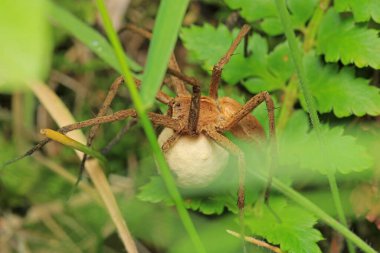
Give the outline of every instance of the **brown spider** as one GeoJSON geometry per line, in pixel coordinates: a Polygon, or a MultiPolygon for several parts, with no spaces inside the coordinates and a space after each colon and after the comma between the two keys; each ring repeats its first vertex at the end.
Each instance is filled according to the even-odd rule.
{"type": "MultiPolygon", "coordinates": [[[[228,130],[236,137],[254,141],[265,136],[262,126],[250,112],[260,104],[265,101],[268,110],[270,138],[273,142],[275,138],[274,113],[274,104],[268,92],[262,92],[254,96],[246,104],[241,105],[236,101],[228,97],[218,98],[218,87],[224,65],[227,64],[238,45],[251,29],[248,25],[244,25],[226,53],[213,68],[208,96],[202,96],[199,83],[196,79],[186,76],[180,72],[178,65],[173,54],[170,61],[168,72],[171,76],[169,80],[177,96],[172,98],[160,90],[157,94],[155,99],[169,106],[168,114],[147,113],[153,124],[172,129],[175,133],[161,146],[164,152],[168,151],[181,136],[188,135],[192,136],[205,135],[227,150],[238,158],[239,176],[238,205],[240,211],[244,206],[245,162],[243,151],[222,134],[228,130]],[[192,95],[185,89],[185,83],[191,84],[193,91],[192,95]]],[[[100,124],[123,120],[129,117],[138,117],[134,109],[121,110],[109,115],[105,114],[124,79],[120,77],[114,81],[96,118],[91,119],[66,126],[57,130],[60,134],[85,127],[92,126],[89,133],[87,144],[90,146],[100,124]]],[[[50,141],[46,138],[16,160],[32,154],[50,141]]],[[[150,39],[150,33],[130,25],[126,27],[150,39]]],[[[136,80],[137,85],[140,86],[140,81],[136,80]]],[[[86,158],[82,159],[82,167],[86,158]]]]}

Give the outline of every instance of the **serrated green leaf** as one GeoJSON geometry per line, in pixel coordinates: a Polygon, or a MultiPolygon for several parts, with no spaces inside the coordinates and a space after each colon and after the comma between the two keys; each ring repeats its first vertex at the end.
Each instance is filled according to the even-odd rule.
{"type": "Polygon", "coordinates": [[[362,26],[356,25],[354,21],[351,17],[342,18],[332,7],[326,14],[323,19],[318,32],[317,45],[318,53],[323,54],[327,62],[335,62],[340,60],[344,65],[354,63],[356,66],[361,67],[370,66],[377,69],[380,69],[380,39],[378,35],[378,31],[362,26]]]}
{"type": "Polygon", "coordinates": [[[334,6],[338,12],[345,12],[349,11],[353,13],[353,16],[356,22],[370,21],[369,20],[371,17],[375,22],[380,23],[380,2],[377,0],[335,0],[334,2],[334,6]]]}
{"type": "MultiPolygon", "coordinates": [[[[239,10],[241,16],[249,22],[254,22],[262,19],[260,26],[263,30],[265,32],[270,35],[277,35],[283,33],[282,25],[279,19],[276,7],[274,1],[260,0],[256,1],[246,0],[225,0],[226,4],[232,9],[239,10]]],[[[316,6],[317,2],[316,0],[310,0],[306,1],[302,0],[287,0],[288,7],[292,13],[291,17],[292,23],[295,28],[302,28],[306,22],[311,17],[316,6]]]]}
{"type": "Polygon", "coordinates": [[[321,233],[312,227],[316,224],[317,220],[312,214],[296,206],[289,204],[283,199],[272,199],[270,205],[272,209],[280,218],[281,222],[279,222],[271,211],[264,205],[260,211],[254,210],[251,212],[246,211],[247,214],[245,222],[254,235],[263,237],[272,244],[280,245],[281,250],[290,253],[317,253],[321,251],[317,244],[317,242],[323,239],[321,233]]]}
{"type": "Polygon", "coordinates": [[[185,204],[186,207],[195,211],[198,211],[206,215],[211,215],[215,214],[218,215],[222,213],[225,207],[226,201],[226,197],[224,196],[212,196],[210,197],[205,199],[197,198],[192,198],[186,201],[185,204]]]}
{"type": "MultiPolygon", "coordinates": [[[[248,47],[251,52],[251,56],[244,57],[241,46],[237,48],[236,52],[224,69],[222,75],[223,80],[231,84],[235,84],[238,82],[247,78],[252,78],[242,83],[250,92],[254,93],[265,90],[269,91],[281,88],[292,73],[293,67],[288,55],[288,48],[285,43],[279,45],[268,55],[268,46],[266,40],[258,34],[255,34],[250,38],[248,47]]],[[[183,30],[181,37],[185,46],[196,59],[201,62],[206,70],[210,71],[220,58],[224,55],[234,38],[233,33],[230,33],[225,26],[221,25],[215,29],[209,25],[205,25],[202,27],[193,26],[183,30]]]]}
{"type": "Polygon", "coordinates": [[[140,192],[137,196],[140,200],[147,201],[147,202],[156,203],[163,202],[167,204],[173,205],[174,203],[171,198],[168,192],[167,191],[165,184],[161,177],[155,177],[151,178],[150,182],[140,188],[140,192]]]}
{"type": "Polygon", "coordinates": [[[277,16],[277,12],[276,7],[272,1],[262,0],[255,1],[245,0],[225,0],[226,4],[232,9],[239,9],[240,11],[240,15],[248,21],[251,22],[264,18],[277,16]]]}
{"type": "Polygon", "coordinates": [[[266,61],[266,57],[268,52],[268,46],[266,40],[258,34],[254,34],[249,41],[249,47],[248,47],[251,52],[251,56],[245,57],[242,53],[234,55],[224,69],[222,77],[225,81],[231,84],[234,84],[247,77],[252,77],[257,75],[266,76],[271,76],[265,68],[266,61]]]}
{"type": "MultiPolygon", "coordinates": [[[[218,195],[214,196],[210,194],[209,196],[202,197],[194,196],[195,193],[181,192],[185,199],[184,203],[186,208],[189,209],[200,212],[207,215],[216,214],[221,214],[223,211],[226,205],[230,204],[229,201],[230,199],[227,192],[227,196],[223,195],[218,195]]],[[[170,197],[165,187],[165,185],[161,177],[156,176],[151,178],[150,182],[140,188],[140,193],[136,196],[141,200],[153,203],[159,203],[161,202],[167,205],[174,205],[174,203],[170,197]]],[[[235,207],[236,205],[236,199],[235,201],[235,207]]]]}
{"type": "Polygon", "coordinates": [[[373,115],[380,115],[380,89],[374,86],[369,85],[369,80],[355,77],[355,72],[354,68],[348,67],[344,67],[339,70],[337,64],[330,64],[323,66],[320,60],[312,52],[303,58],[312,94],[315,98],[318,111],[322,113],[333,111],[337,117],[346,117],[351,115],[362,116],[366,114],[373,115]]]}
{"type": "Polygon", "coordinates": [[[356,143],[356,139],[352,136],[347,135],[343,135],[343,128],[338,126],[330,129],[327,125],[322,126],[319,138],[313,129],[309,134],[309,122],[305,113],[301,111],[297,111],[293,115],[280,138],[279,143],[279,162],[283,165],[292,165],[299,164],[300,167],[317,171],[325,175],[328,170],[331,174],[337,172],[344,173],[348,173],[356,171],[361,171],[369,168],[373,165],[373,161],[364,147],[356,143]]]}
{"type": "Polygon", "coordinates": [[[302,0],[287,0],[287,4],[289,9],[291,13],[292,23],[297,26],[300,26],[306,23],[306,21],[310,19],[319,1],[317,0],[306,0],[308,1],[302,0]]]}
{"type": "Polygon", "coordinates": [[[185,46],[194,57],[198,61],[202,62],[204,69],[211,72],[213,67],[228,49],[233,40],[233,35],[228,31],[227,26],[221,25],[216,28],[207,23],[202,26],[192,26],[188,28],[182,28],[180,36],[185,46]]]}
{"type": "Polygon", "coordinates": [[[343,127],[335,127],[330,129],[326,126],[322,127],[321,136],[318,137],[314,130],[312,131],[306,143],[305,151],[301,160],[301,166],[306,167],[307,166],[324,174],[331,172],[335,173],[337,171],[344,174],[356,171],[361,171],[370,168],[372,165],[373,161],[366,151],[364,147],[357,144],[356,140],[353,136],[343,135],[343,127]]]}
{"type": "Polygon", "coordinates": [[[230,63],[226,67],[223,73],[222,77],[227,83],[234,84],[241,80],[248,79],[242,83],[251,93],[256,93],[262,91],[270,91],[283,88],[287,80],[291,75],[294,68],[289,56],[289,52],[286,43],[282,43],[275,47],[273,51],[268,54],[268,48],[266,40],[258,34],[254,34],[251,39],[252,45],[250,45],[250,49],[253,53],[245,59],[243,55],[237,55],[231,59],[230,63]]]}
{"type": "Polygon", "coordinates": [[[303,146],[306,142],[308,137],[307,135],[310,128],[309,120],[307,115],[304,111],[300,110],[296,110],[292,115],[287,124],[279,139],[279,164],[283,166],[292,166],[300,164],[302,157],[302,153],[300,154],[303,150],[303,146]]]}

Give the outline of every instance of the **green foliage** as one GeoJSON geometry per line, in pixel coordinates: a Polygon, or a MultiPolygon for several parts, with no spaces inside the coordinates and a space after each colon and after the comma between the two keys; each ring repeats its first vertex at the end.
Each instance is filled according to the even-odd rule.
{"type": "MultiPolygon", "coordinates": [[[[342,126],[330,127],[326,124],[316,130],[310,130],[309,122],[304,111],[293,111],[297,101],[305,107],[304,95],[298,92],[296,84],[298,81],[294,65],[290,58],[290,52],[287,45],[288,41],[256,33],[250,36],[248,48],[251,53],[245,58],[240,45],[223,71],[222,78],[229,85],[242,84],[249,92],[254,94],[264,90],[281,92],[285,98],[279,102],[280,111],[279,122],[284,123],[279,140],[279,163],[281,167],[298,169],[298,175],[306,174],[309,169],[333,178],[337,172],[344,174],[366,170],[373,166],[373,159],[364,147],[358,144],[355,138],[344,133],[342,126]]],[[[293,40],[294,49],[303,50],[303,61],[299,61],[305,71],[305,80],[301,80],[308,86],[316,104],[316,109],[321,113],[332,113],[337,117],[372,115],[380,115],[380,91],[377,87],[369,85],[370,80],[358,75],[354,66],[340,66],[335,63],[327,64],[317,57],[315,51],[325,56],[325,61],[340,61],[344,64],[354,63],[359,67],[368,66],[378,69],[379,47],[377,31],[368,28],[363,24],[359,26],[353,22],[352,18],[340,16],[331,8],[325,13],[313,0],[302,6],[306,1],[287,1],[288,7],[292,14],[291,20],[293,27],[301,31],[297,40],[293,40]],[[312,16],[312,21],[307,22],[312,16]]],[[[189,51],[193,59],[197,60],[209,74],[213,66],[225,53],[236,31],[228,32],[226,27],[219,25],[215,28],[206,24],[202,26],[193,26],[183,29],[181,37],[185,46],[189,51]]],[[[276,9],[272,1],[231,1],[224,1],[233,9],[238,9],[241,15],[257,29],[261,29],[269,35],[284,33],[276,24],[280,25],[276,9]],[[268,30],[265,24],[270,24],[268,30]]],[[[307,233],[313,243],[306,242],[301,246],[291,238],[278,238],[273,230],[259,235],[278,245],[282,239],[281,249],[291,252],[321,252],[314,242],[321,239],[319,234],[307,233]],[[309,250],[303,245],[314,245],[309,250]]],[[[334,202],[339,203],[338,191],[333,191],[334,202]]],[[[269,227],[262,223],[258,227],[269,227]]],[[[361,245],[365,248],[372,252],[366,245],[361,245]]],[[[292,234],[283,231],[279,234],[292,234]]],[[[336,185],[334,178],[331,185],[336,185]]],[[[304,230],[298,234],[306,234],[304,230]]]]}
{"type": "MultiPolygon", "coordinates": [[[[21,196],[26,195],[31,192],[36,185],[39,181],[40,177],[40,171],[38,171],[36,166],[31,167],[26,159],[25,161],[18,163],[17,166],[12,167],[12,170],[7,170],[1,171],[1,182],[8,189],[16,194],[21,196]]],[[[12,156],[8,156],[6,154],[0,157],[2,161],[3,161],[12,156]]]]}
{"type": "Polygon", "coordinates": [[[185,45],[185,46],[196,60],[201,62],[204,69],[211,72],[213,66],[228,49],[229,43],[233,41],[233,36],[228,30],[225,26],[221,25],[215,28],[211,25],[206,23],[203,27],[196,26],[192,26],[189,28],[183,28],[181,32],[180,36],[185,45]]]}
{"type": "Polygon", "coordinates": [[[51,43],[50,28],[46,18],[46,14],[49,10],[45,0],[39,0],[27,2],[20,0],[3,0],[0,4],[0,33],[2,37],[0,41],[0,89],[5,90],[19,89],[26,85],[27,82],[41,80],[46,77],[50,65],[51,43]]]}
{"type": "MultiPolygon", "coordinates": [[[[316,102],[316,108],[330,124],[323,123],[318,135],[316,130],[310,129],[304,98],[295,85],[298,81],[291,55],[274,1],[224,0],[231,9],[238,10],[241,16],[252,25],[254,31],[249,38],[249,55],[244,57],[242,44],[238,47],[230,62],[225,66],[222,77],[225,84],[221,86],[219,95],[232,97],[242,103],[248,98],[263,90],[270,91],[275,101],[276,122],[284,123],[278,127],[279,169],[293,169],[298,176],[308,174],[307,180],[299,181],[292,171],[282,170],[281,181],[273,178],[273,188],[277,191],[271,199],[271,207],[280,218],[281,223],[268,208],[260,203],[263,186],[267,177],[267,150],[257,150],[266,148],[252,146],[225,134],[247,152],[246,217],[247,235],[252,234],[280,247],[283,252],[321,252],[317,244],[322,238],[320,232],[313,227],[319,219],[332,227],[367,252],[375,252],[358,237],[287,185],[293,184],[300,192],[305,184],[311,182],[312,194],[318,194],[325,185],[311,177],[320,174],[349,174],[353,177],[372,167],[375,161],[357,139],[344,131],[344,122],[356,126],[358,121],[369,120],[355,117],[367,115],[376,116],[380,114],[380,95],[374,79],[370,80],[375,70],[380,68],[380,42],[376,28],[376,24],[368,22],[372,19],[379,23],[379,7],[374,0],[359,1],[338,0],[324,12],[316,0],[287,0],[287,6],[291,14],[292,27],[297,30],[297,41],[299,50],[303,50],[303,63],[311,92],[316,102]],[[296,206],[275,195],[284,194],[305,209],[296,206]],[[353,16],[346,14],[337,13],[351,11],[353,16]],[[317,57],[316,52],[324,57],[317,57]]],[[[150,177],[150,182],[140,187],[138,198],[146,203],[133,199],[134,207],[121,196],[118,201],[125,206],[126,218],[134,236],[143,239],[158,248],[164,248],[176,252],[194,251],[191,240],[187,238],[176,213],[170,207],[176,205],[161,176],[149,177],[152,170],[138,171],[137,185],[150,177]],[[164,215],[160,209],[167,211],[164,215]]],[[[216,237],[220,240],[232,241],[225,244],[215,241],[204,243],[207,249],[214,244],[210,252],[224,251],[227,244],[230,252],[235,252],[240,242],[226,235],[221,235],[227,227],[239,227],[238,222],[233,223],[232,216],[238,212],[236,201],[237,181],[236,162],[232,156],[231,168],[226,172],[227,181],[219,180],[212,186],[199,190],[181,190],[185,208],[213,217],[201,222],[195,216],[194,221],[202,239],[216,237]],[[226,223],[220,223],[227,215],[231,219],[226,223]]],[[[225,53],[238,32],[237,27],[231,31],[224,25],[213,26],[209,24],[182,29],[181,38],[193,60],[209,73],[214,65],[225,53]]],[[[29,195],[33,201],[54,201],[56,195],[68,197],[60,192],[68,186],[44,173],[37,172],[27,164],[20,162],[14,170],[1,171],[2,186],[17,195],[29,195]],[[46,198],[40,198],[46,189],[46,198]]],[[[108,65],[120,72],[119,66],[112,48],[103,36],[62,8],[50,3],[48,15],[52,22],[83,43],[108,65]]],[[[154,73],[148,82],[143,87],[142,93],[149,105],[158,87],[168,57],[173,47],[182,10],[174,19],[171,15],[161,16],[162,20],[156,22],[155,32],[161,39],[152,42],[152,51],[148,65],[147,74],[154,73]],[[172,29],[166,29],[169,23],[172,29]]],[[[84,198],[79,201],[73,201],[76,206],[68,210],[73,213],[83,231],[77,232],[60,219],[61,213],[54,217],[72,239],[82,238],[94,231],[98,241],[103,235],[98,231],[106,231],[109,222],[102,209],[84,198]]],[[[66,4],[88,22],[94,21],[94,8],[87,2],[78,7],[65,0],[66,4]]],[[[267,131],[268,119],[264,102],[253,113],[267,131]]],[[[128,153],[133,154],[137,149],[129,147],[140,141],[140,135],[136,135],[133,140],[127,139],[128,153]]],[[[142,160],[153,160],[145,150],[144,144],[137,155],[142,160]]],[[[125,155],[125,147],[121,147],[112,158],[116,160],[125,155]]],[[[345,182],[347,196],[354,182],[345,182]]],[[[63,71],[78,73],[78,67],[74,66],[63,71]]],[[[151,168],[153,162],[148,165],[141,161],[139,167],[151,168]]],[[[141,67],[129,60],[135,70],[140,71],[141,67]]],[[[195,231],[190,228],[193,239],[197,240],[195,231]]],[[[0,155],[10,156],[8,148],[0,155]]],[[[180,218],[185,216],[183,207],[179,213],[180,218]]],[[[113,110],[125,108],[114,104],[113,110]]],[[[175,4],[169,4],[167,11],[174,8],[175,4]]],[[[189,219],[183,223],[189,230],[189,219]]]]}
{"type": "Polygon", "coordinates": [[[371,167],[373,163],[372,159],[368,154],[365,148],[356,143],[355,137],[347,135],[343,135],[343,127],[338,127],[330,128],[326,125],[322,127],[321,135],[323,150],[320,149],[319,140],[314,130],[309,133],[309,123],[306,114],[300,110],[293,114],[279,141],[280,157],[280,163],[284,165],[298,165],[305,169],[309,169],[317,171],[323,174],[340,172],[345,174],[356,171],[361,171],[371,167]]]}
{"type": "Polygon", "coordinates": [[[349,11],[353,13],[353,16],[356,22],[362,22],[367,21],[371,18],[378,23],[380,23],[380,5],[378,0],[335,0],[334,2],[334,6],[338,12],[345,12],[349,11]]]}
{"type": "MultiPolygon", "coordinates": [[[[252,23],[256,21],[260,21],[260,28],[265,32],[270,35],[275,35],[282,34],[283,30],[274,1],[260,0],[261,1],[239,0],[224,0],[230,8],[240,10],[240,15],[244,18],[249,22],[252,23]]],[[[317,2],[316,0],[310,0],[306,1],[300,0],[291,0],[287,2],[289,8],[292,14],[291,18],[292,20],[292,24],[295,28],[299,29],[303,28],[305,23],[309,20],[316,6],[317,2]]]]}
{"type": "MultiPolygon", "coordinates": [[[[283,87],[285,82],[293,71],[292,64],[289,65],[288,50],[285,44],[279,44],[269,55],[267,42],[263,37],[258,34],[254,34],[249,42],[249,49],[252,53],[248,58],[244,57],[242,51],[242,46],[238,47],[234,55],[228,65],[226,65],[222,74],[222,78],[227,82],[231,84],[235,84],[240,81],[246,79],[243,84],[249,91],[253,93],[264,90],[270,91],[283,87]]],[[[224,55],[233,39],[233,33],[230,33],[225,26],[221,25],[216,28],[206,24],[202,27],[194,26],[182,30],[181,37],[187,49],[191,52],[195,59],[203,63],[204,69],[211,71],[214,64],[224,55]]]]}
{"type": "MultiPolygon", "coordinates": [[[[121,71],[119,66],[115,55],[110,45],[107,41],[101,34],[90,27],[82,21],[66,10],[50,2],[50,10],[49,17],[59,26],[65,30],[71,35],[74,36],[96,54],[104,61],[111,66],[121,74],[121,71]]],[[[139,71],[141,68],[133,61],[126,57],[128,63],[135,71],[139,71]]]]}
{"type": "MultiPolygon", "coordinates": [[[[200,212],[207,215],[220,214],[224,211],[225,207],[232,208],[235,212],[236,210],[235,206],[236,200],[232,193],[222,194],[217,194],[213,195],[204,193],[200,195],[193,192],[182,191],[182,194],[185,198],[185,207],[192,210],[200,212]]],[[[141,187],[138,196],[139,200],[147,201],[153,203],[157,203],[161,202],[167,205],[174,205],[174,203],[167,191],[165,187],[164,183],[161,177],[154,176],[150,180],[150,182],[141,187]]]]}
{"type": "Polygon", "coordinates": [[[380,67],[380,39],[378,36],[378,31],[366,27],[362,25],[361,26],[357,25],[351,17],[342,18],[334,9],[329,9],[322,21],[318,34],[317,46],[318,52],[325,55],[326,62],[335,62],[340,60],[344,64],[354,63],[356,66],[361,67],[370,66],[379,70],[380,67]]]}
{"type": "Polygon", "coordinates": [[[260,207],[260,210],[253,210],[246,215],[246,223],[250,230],[254,235],[263,237],[272,244],[279,245],[283,251],[291,253],[317,253],[321,252],[320,248],[318,247],[317,242],[323,239],[320,232],[312,227],[317,223],[317,218],[306,211],[294,205],[288,203],[283,199],[276,199],[271,201],[270,205],[280,220],[278,220],[272,212],[265,206],[260,207]]]}
{"type": "Polygon", "coordinates": [[[308,80],[310,80],[310,87],[312,94],[315,98],[318,111],[324,113],[333,111],[337,117],[344,117],[352,115],[361,116],[366,114],[373,115],[380,115],[380,91],[377,87],[369,85],[369,80],[355,76],[355,70],[351,67],[344,67],[340,69],[337,65],[331,64],[323,65],[321,61],[312,52],[304,57],[304,64],[306,69],[308,80]]]}
{"type": "MultiPolygon", "coordinates": [[[[345,67],[339,70],[338,66],[333,64],[325,65],[311,52],[304,57],[304,64],[310,84],[310,89],[317,103],[318,112],[325,113],[332,111],[337,117],[346,117],[351,115],[362,116],[366,114],[373,115],[380,115],[380,96],[379,89],[369,85],[366,79],[356,77],[353,68],[345,67]]],[[[289,51],[286,42],[277,44],[270,53],[268,50],[268,44],[266,39],[258,34],[253,34],[250,39],[249,48],[252,54],[247,57],[243,56],[241,47],[237,48],[237,53],[233,56],[230,62],[226,65],[222,74],[222,78],[229,84],[234,84],[241,82],[246,89],[252,93],[257,93],[264,90],[268,91],[279,90],[284,90],[288,81],[295,72],[293,64],[289,56],[289,51]]],[[[189,28],[183,28],[181,36],[182,40],[195,59],[201,62],[206,70],[211,70],[213,65],[220,59],[227,50],[234,32],[228,34],[227,27],[219,25],[216,29],[207,24],[201,27],[199,26],[192,26],[189,28]]],[[[375,52],[380,54],[380,49],[375,52]]]]}
{"type": "Polygon", "coordinates": [[[181,26],[189,1],[190,0],[167,0],[160,3],[159,9],[156,17],[155,26],[153,30],[152,39],[148,53],[144,74],[142,80],[141,96],[144,104],[149,107],[153,104],[157,92],[160,88],[165,75],[167,66],[171,55],[174,49],[177,39],[179,30],[181,26]]]}
{"type": "Polygon", "coordinates": [[[147,201],[152,203],[156,203],[163,202],[167,204],[171,204],[172,205],[173,203],[165,187],[163,180],[159,177],[152,177],[149,183],[146,184],[140,188],[140,192],[138,196],[140,200],[147,201]]]}

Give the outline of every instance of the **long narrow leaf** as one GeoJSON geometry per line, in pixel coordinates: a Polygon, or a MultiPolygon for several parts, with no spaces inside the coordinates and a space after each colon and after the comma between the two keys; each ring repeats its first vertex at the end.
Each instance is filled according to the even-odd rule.
{"type": "Polygon", "coordinates": [[[202,242],[189,215],[189,214],[185,208],[182,198],[176,186],[175,181],[170,171],[160,147],[157,142],[157,138],[154,132],[153,126],[148,117],[142,102],[140,95],[137,91],[136,85],[124,56],[123,50],[120,42],[112,25],[109,15],[105,6],[104,0],[98,0],[96,1],[107,35],[110,40],[121,68],[125,80],[142,126],[154,153],[162,176],[165,182],[167,189],[174,201],[183,224],[195,246],[196,252],[206,252],[202,242]]]}
{"type": "MultiPolygon", "coordinates": [[[[61,27],[74,37],[80,41],[84,44],[104,61],[121,74],[121,69],[113,50],[111,46],[103,36],[99,33],[86,24],[66,10],[55,4],[50,1],[50,11],[48,14],[51,21],[55,24],[61,27]]],[[[127,57],[126,58],[129,65],[133,70],[137,71],[142,70],[140,66],[132,60],[127,57]]]]}
{"type": "Polygon", "coordinates": [[[164,0],[161,1],[153,32],[152,40],[150,45],[141,88],[142,98],[143,102],[146,106],[150,106],[153,102],[156,94],[159,89],[165,74],[171,53],[172,53],[177,39],[179,30],[189,1],[187,0],[164,0]]]}
{"type": "Polygon", "coordinates": [[[40,133],[44,135],[48,138],[67,146],[85,153],[96,158],[104,165],[106,164],[106,160],[105,158],[102,154],[95,150],[67,136],[62,134],[57,131],[49,129],[41,129],[40,133]]]}

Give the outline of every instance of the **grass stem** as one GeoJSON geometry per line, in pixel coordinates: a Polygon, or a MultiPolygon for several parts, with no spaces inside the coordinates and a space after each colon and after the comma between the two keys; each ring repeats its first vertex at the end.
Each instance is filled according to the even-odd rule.
{"type": "Polygon", "coordinates": [[[113,27],[104,2],[103,0],[97,0],[96,2],[101,15],[105,30],[112,45],[121,68],[122,73],[129,91],[140,121],[157,161],[162,176],[169,193],[175,203],[178,213],[185,228],[195,246],[197,252],[206,252],[189,214],[185,208],[182,198],[176,186],[173,176],[172,176],[163,154],[157,142],[157,138],[155,134],[154,129],[148,117],[132,76],[126,61],[124,51],[113,27]]]}
{"type": "MultiPolygon", "coordinates": [[[[314,131],[315,131],[320,142],[320,149],[323,155],[328,159],[328,154],[324,151],[323,147],[325,142],[321,133],[321,128],[314,100],[308,87],[308,82],[305,70],[302,61],[302,56],[300,51],[298,45],[294,32],[291,26],[291,22],[289,14],[284,0],[275,0],[281,22],[282,22],[290,50],[290,54],[293,60],[296,70],[297,75],[299,80],[299,85],[305,99],[307,110],[309,114],[314,131]]],[[[342,206],[338,188],[336,180],[335,175],[331,174],[328,175],[328,179],[335,206],[337,210],[339,220],[343,225],[347,227],[347,223],[344,212],[342,206]]],[[[355,252],[353,245],[348,241],[347,241],[349,252],[351,253],[355,252]]],[[[320,20],[323,13],[322,11],[321,14],[317,16],[320,20]]],[[[317,28],[313,29],[312,30],[315,35],[316,29],[317,28]]]]}

